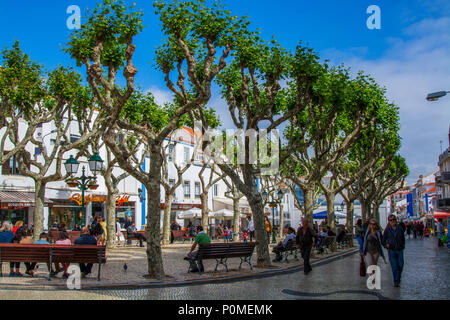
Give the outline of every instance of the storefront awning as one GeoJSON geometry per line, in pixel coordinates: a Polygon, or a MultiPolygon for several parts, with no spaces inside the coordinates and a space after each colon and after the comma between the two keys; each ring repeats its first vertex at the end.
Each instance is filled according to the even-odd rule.
{"type": "MultiPolygon", "coordinates": [[[[2,208],[13,208],[26,207],[30,207],[34,206],[35,200],[34,201],[35,196],[34,192],[7,191],[0,191],[0,202],[2,208]]],[[[51,203],[50,199],[45,198],[44,201],[47,204],[51,203]]]]}
{"type": "Polygon", "coordinates": [[[450,212],[446,211],[435,211],[434,214],[434,218],[439,219],[444,219],[450,217],[450,212]]]}

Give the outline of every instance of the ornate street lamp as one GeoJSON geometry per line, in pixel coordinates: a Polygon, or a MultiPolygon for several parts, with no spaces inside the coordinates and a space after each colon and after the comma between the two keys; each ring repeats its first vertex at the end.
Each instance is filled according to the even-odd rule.
{"type": "Polygon", "coordinates": [[[83,165],[82,171],[82,175],[80,178],[72,177],[78,172],[79,164],[78,162],[72,155],[65,163],[66,172],[70,174],[71,178],[67,179],[66,182],[71,188],[77,188],[81,191],[82,201],[81,207],[82,210],[81,225],[85,227],[85,199],[84,194],[87,189],[95,190],[98,186],[96,182],[97,175],[102,169],[103,161],[99,155],[96,152],[88,161],[90,170],[95,175],[91,176],[85,176],[85,168],[83,165]]]}
{"type": "MultiPolygon", "coordinates": [[[[284,194],[281,188],[280,187],[279,191],[272,196],[272,200],[269,203],[269,205],[272,209],[272,241],[275,245],[276,243],[276,233],[274,229],[275,223],[275,208],[282,202],[284,195],[284,194]]],[[[269,195],[266,190],[262,194],[262,195],[264,202],[267,202],[269,195]]]]}

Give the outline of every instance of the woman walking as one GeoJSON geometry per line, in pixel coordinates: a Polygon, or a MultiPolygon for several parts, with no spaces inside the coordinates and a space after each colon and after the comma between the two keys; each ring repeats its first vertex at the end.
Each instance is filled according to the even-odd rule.
{"type": "Polygon", "coordinates": [[[123,237],[122,233],[121,226],[119,219],[117,217],[116,222],[116,231],[117,241],[117,245],[120,246],[121,242],[121,238],[123,237]]]}
{"type": "Polygon", "coordinates": [[[364,239],[365,233],[364,235],[364,230],[362,222],[362,219],[358,219],[356,224],[355,227],[355,232],[356,238],[358,242],[359,246],[359,252],[362,257],[363,254],[363,245],[364,239]]]}
{"type": "Polygon", "coordinates": [[[365,258],[366,266],[377,265],[380,255],[386,262],[382,247],[382,236],[380,231],[381,229],[378,223],[373,219],[371,219],[369,225],[368,229],[365,235],[363,245],[363,253],[365,258]]]}

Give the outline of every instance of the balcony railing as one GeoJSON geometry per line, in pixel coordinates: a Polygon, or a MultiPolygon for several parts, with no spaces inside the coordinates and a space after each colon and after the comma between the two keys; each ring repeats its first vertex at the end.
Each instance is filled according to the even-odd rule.
{"type": "Polygon", "coordinates": [[[436,185],[440,185],[444,184],[442,182],[442,178],[441,176],[437,176],[436,175],[435,180],[436,185]]]}

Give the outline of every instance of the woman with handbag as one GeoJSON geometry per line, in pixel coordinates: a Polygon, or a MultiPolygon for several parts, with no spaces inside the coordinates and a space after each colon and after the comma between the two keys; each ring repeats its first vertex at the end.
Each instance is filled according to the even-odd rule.
{"type": "Polygon", "coordinates": [[[382,235],[380,231],[381,229],[378,223],[373,219],[371,219],[367,230],[364,238],[363,247],[363,254],[365,258],[365,263],[367,267],[371,265],[377,265],[378,260],[381,255],[386,264],[386,262],[382,247],[382,235]]]}

